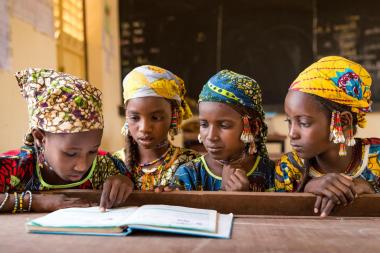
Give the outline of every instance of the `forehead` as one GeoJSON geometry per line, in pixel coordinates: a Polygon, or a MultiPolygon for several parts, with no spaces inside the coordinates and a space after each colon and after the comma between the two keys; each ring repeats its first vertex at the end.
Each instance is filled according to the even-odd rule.
{"type": "Polygon", "coordinates": [[[285,99],[285,106],[284,104],[286,114],[290,116],[299,116],[303,115],[312,117],[315,116],[319,116],[319,115],[324,113],[322,105],[312,96],[308,94],[302,92],[296,91],[289,91],[285,99]]]}
{"type": "Polygon", "coordinates": [[[200,102],[199,105],[199,117],[203,119],[211,118],[220,119],[220,118],[227,119],[241,119],[241,114],[239,113],[230,106],[226,104],[218,102],[200,102]]]}
{"type": "Polygon", "coordinates": [[[59,146],[69,148],[69,147],[82,148],[99,146],[101,142],[103,130],[93,130],[89,131],[76,133],[47,133],[47,140],[53,142],[59,146]]]}
{"type": "Polygon", "coordinates": [[[163,111],[167,110],[171,108],[170,102],[163,98],[157,97],[145,97],[141,98],[136,98],[132,99],[127,102],[126,110],[128,111],[132,111],[142,113],[148,113],[158,111],[163,111]]]}

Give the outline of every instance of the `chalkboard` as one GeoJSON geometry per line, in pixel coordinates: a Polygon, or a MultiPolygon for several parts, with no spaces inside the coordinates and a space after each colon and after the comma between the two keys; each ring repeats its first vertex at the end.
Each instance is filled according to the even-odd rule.
{"type": "Polygon", "coordinates": [[[134,67],[144,64],[153,64],[169,69],[184,79],[190,97],[196,100],[202,87],[209,78],[218,71],[225,68],[247,75],[257,80],[262,88],[264,106],[267,111],[283,111],[283,102],[289,85],[303,69],[319,58],[329,55],[341,55],[363,64],[373,77],[373,86],[372,90],[374,102],[380,103],[380,13],[380,1],[329,0],[271,0],[261,1],[239,0],[124,0],[119,2],[121,62],[122,78],[134,67]]]}
{"type": "Polygon", "coordinates": [[[372,93],[372,97],[375,104],[373,109],[379,110],[380,96],[380,16],[379,12],[380,8],[380,1],[363,0],[359,1],[349,0],[336,0],[332,1],[324,0],[318,0],[316,8],[317,25],[314,30],[316,37],[317,53],[318,51],[317,59],[329,55],[338,55],[343,56],[360,63],[370,72],[373,80],[373,84],[371,89],[372,93]]]}

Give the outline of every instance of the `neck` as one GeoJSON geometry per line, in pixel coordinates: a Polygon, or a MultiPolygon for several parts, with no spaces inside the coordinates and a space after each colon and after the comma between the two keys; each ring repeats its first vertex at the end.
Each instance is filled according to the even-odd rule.
{"type": "Polygon", "coordinates": [[[252,167],[254,163],[256,155],[245,155],[241,156],[238,158],[233,160],[229,160],[228,162],[213,159],[208,153],[205,157],[205,159],[209,168],[214,174],[218,176],[222,176],[223,168],[225,166],[229,166],[232,168],[237,168],[245,170],[247,172],[252,169],[252,167]]]}
{"type": "Polygon", "coordinates": [[[166,145],[164,145],[164,146],[153,149],[146,149],[142,147],[138,146],[138,152],[139,156],[138,163],[148,163],[160,157],[167,151],[170,146],[170,144],[166,145]]]}
{"type": "Polygon", "coordinates": [[[347,149],[347,155],[342,157],[343,156],[339,156],[339,146],[335,145],[336,147],[326,152],[315,157],[315,162],[317,166],[316,166],[319,171],[323,173],[345,173],[353,164],[354,166],[355,161],[353,161],[354,157],[354,147],[346,147],[347,149]]]}
{"type": "Polygon", "coordinates": [[[71,183],[73,182],[68,182],[62,179],[52,170],[48,168],[44,165],[40,167],[42,177],[45,182],[51,185],[59,185],[71,183]]]}

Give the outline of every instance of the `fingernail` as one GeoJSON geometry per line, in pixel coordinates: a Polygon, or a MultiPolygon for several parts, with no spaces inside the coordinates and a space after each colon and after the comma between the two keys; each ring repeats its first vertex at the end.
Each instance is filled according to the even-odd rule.
{"type": "Polygon", "coordinates": [[[314,208],[314,213],[318,213],[320,211],[316,208],[314,208]]]}
{"type": "Polygon", "coordinates": [[[339,201],[336,203],[339,205],[342,203],[339,201]]]}
{"type": "Polygon", "coordinates": [[[325,212],[324,211],[321,215],[322,219],[323,218],[327,216],[325,212]]]}
{"type": "Polygon", "coordinates": [[[99,208],[101,212],[105,212],[107,210],[103,207],[101,207],[99,208]]]}

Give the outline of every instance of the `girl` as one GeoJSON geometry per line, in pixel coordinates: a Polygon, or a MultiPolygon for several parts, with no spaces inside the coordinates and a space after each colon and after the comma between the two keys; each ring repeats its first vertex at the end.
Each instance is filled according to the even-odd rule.
{"type": "Polygon", "coordinates": [[[187,119],[191,116],[191,112],[184,98],[185,92],[184,82],[178,77],[169,71],[155,66],[146,65],[135,68],[123,79],[123,93],[125,106],[126,122],[121,132],[126,136],[126,147],[114,154],[126,162],[127,167],[132,173],[135,184],[135,189],[147,191],[153,190],[160,191],[168,184],[178,166],[189,161],[198,155],[194,152],[186,149],[175,147],[168,142],[168,133],[173,138],[178,132],[182,120],[187,119]]]}
{"type": "Polygon", "coordinates": [[[380,140],[375,138],[365,139],[354,138],[357,127],[365,127],[366,121],[365,117],[370,108],[371,103],[370,94],[371,76],[361,65],[341,57],[332,56],[323,58],[303,71],[291,85],[285,100],[285,110],[289,124],[289,137],[294,152],[283,155],[279,163],[276,167],[276,175],[275,182],[277,191],[301,191],[313,193],[317,195],[314,211],[316,213],[321,212],[322,217],[327,216],[335,205],[345,205],[353,201],[356,196],[361,194],[379,192],[380,158],[380,140]]]}
{"type": "Polygon", "coordinates": [[[22,93],[28,104],[29,114],[29,131],[25,139],[25,145],[19,150],[11,151],[0,155],[0,192],[5,193],[0,195],[0,212],[12,211],[13,213],[27,211],[46,212],[72,206],[86,206],[90,204],[78,199],[68,198],[60,194],[38,194],[32,195],[32,191],[73,188],[84,189],[99,189],[103,188],[100,205],[103,210],[124,202],[133,188],[133,184],[129,178],[120,174],[126,171],[121,161],[111,157],[108,153],[98,150],[101,141],[103,129],[103,121],[101,97],[101,92],[86,82],[70,75],[46,69],[27,69],[17,73],[16,77],[22,93]]]}
{"type": "Polygon", "coordinates": [[[271,191],[274,187],[274,164],[268,157],[267,150],[265,144],[267,132],[267,127],[264,121],[264,112],[262,107],[261,90],[256,81],[250,78],[228,70],[222,70],[211,78],[204,86],[199,98],[199,113],[200,129],[199,142],[203,143],[208,153],[178,168],[173,186],[180,189],[214,191],[222,190],[231,191],[271,191]]]}

